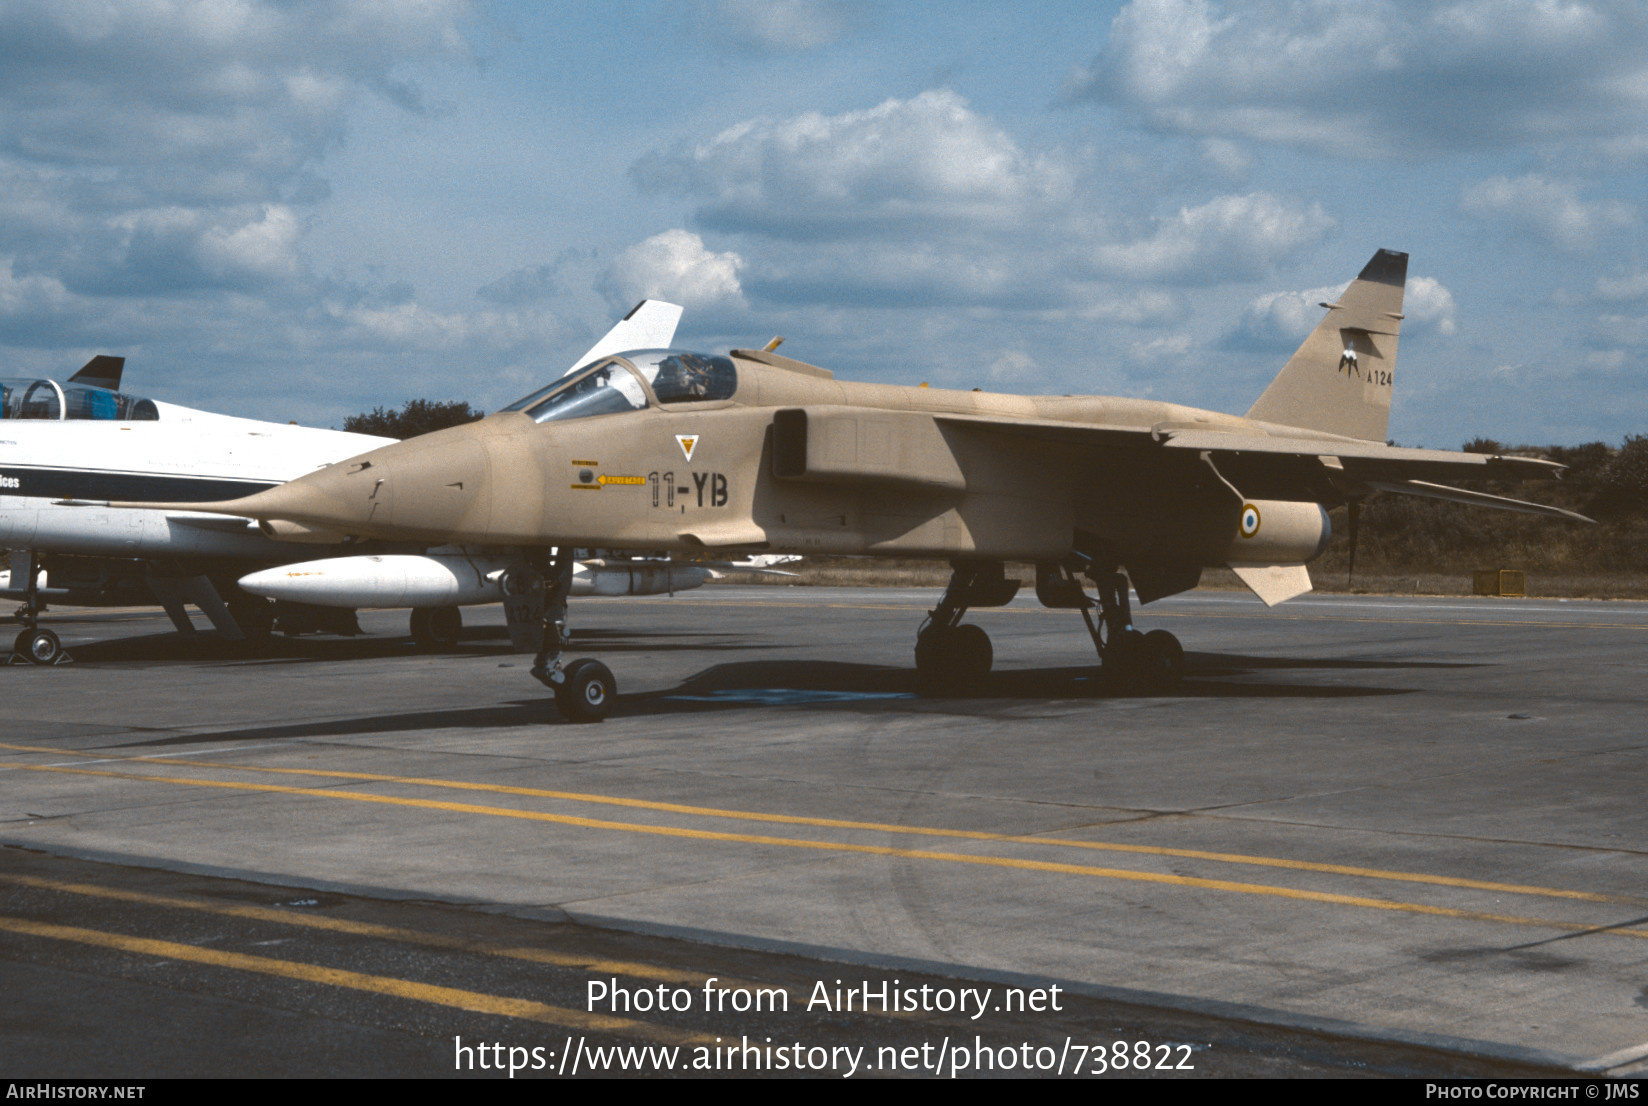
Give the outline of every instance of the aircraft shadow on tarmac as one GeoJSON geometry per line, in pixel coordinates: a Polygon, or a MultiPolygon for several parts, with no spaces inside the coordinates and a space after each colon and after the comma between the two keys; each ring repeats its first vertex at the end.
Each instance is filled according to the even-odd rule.
{"type": "MultiPolygon", "coordinates": [[[[1116,690],[1094,666],[997,670],[978,688],[952,695],[922,695],[913,668],[803,659],[742,661],[713,665],[666,689],[619,695],[612,716],[618,718],[785,706],[870,711],[944,710],[957,701],[1019,702],[1153,698],[1157,700],[1226,698],[1323,699],[1407,694],[1413,688],[1337,683],[1280,682],[1275,676],[1286,671],[1373,672],[1472,668],[1479,664],[1423,660],[1337,659],[1189,653],[1185,680],[1171,694],[1143,697],[1116,690]]],[[[89,663],[216,661],[238,664],[326,663],[417,655],[409,640],[388,636],[275,638],[262,656],[225,657],[225,643],[211,632],[190,636],[165,633],[74,646],[76,656],[89,663]]],[[[412,711],[297,724],[252,727],[139,742],[144,745],[192,745],[232,740],[302,738],[448,729],[494,729],[562,722],[548,692],[508,702],[450,709],[412,711]]],[[[659,633],[585,628],[575,641],[593,655],[673,649],[726,651],[771,648],[763,643],[742,644],[721,633],[659,633]]],[[[501,627],[468,628],[451,656],[511,656],[524,668],[528,659],[513,652],[501,627]]]]}
{"type": "Polygon", "coordinates": [[[956,700],[1049,700],[1138,698],[1336,698],[1406,694],[1411,688],[1242,681],[1232,678],[1259,669],[1396,669],[1465,666],[1427,662],[1373,661],[1325,661],[1187,653],[1187,677],[1174,691],[1154,697],[1119,690],[1094,666],[994,671],[980,687],[952,695],[920,694],[914,668],[800,660],[736,662],[714,666],[689,678],[676,688],[620,700],[614,714],[664,713],[686,709],[724,709],[757,705],[797,705],[882,710],[896,700],[906,700],[906,706],[939,707],[956,700]]]}
{"type": "Polygon", "coordinates": [[[509,729],[561,721],[552,700],[547,694],[541,697],[479,707],[404,712],[283,725],[245,727],[157,739],[145,738],[126,745],[147,747],[202,745],[230,741],[321,738],[448,729],[509,729]]]}
{"type": "MultiPolygon", "coordinates": [[[[704,669],[672,688],[619,696],[611,718],[644,717],[736,709],[793,706],[861,711],[943,711],[956,702],[1035,702],[1132,698],[1109,687],[1094,666],[997,671],[974,692],[949,696],[925,696],[917,693],[914,669],[805,659],[726,663],[704,669]]],[[[199,745],[226,741],[298,739],[446,729],[501,729],[564,723],[548,692],[540,695],[482,706],[400,712],[282,725],[254,726],[133,742],[147,747],[199,745]]],[[[1231,678],[1249,671],[1298,669],[1373,670],[1474,667],[1446,662],[1267,658],[1195,653],[1187,655],[1188,676],[1176,691],[1157,700],[1212,698],[1338,698],[1409,694],[1409,688],[1236,681],[1231,678]]]]}

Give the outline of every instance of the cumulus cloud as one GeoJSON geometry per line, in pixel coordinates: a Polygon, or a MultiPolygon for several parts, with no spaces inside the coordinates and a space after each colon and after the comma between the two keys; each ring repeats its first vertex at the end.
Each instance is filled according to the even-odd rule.
{"type": "MultiPolygon", "coordinates": [[[[867,306],[896,302],[909,306],[968,305],[1065,311],[1116,297],[1108,282],[1208,283],[1267,274],[1278,262],[1321,239],[1335,224],[1320,206],[1264,193],[1223,196],[1123,230],[1093,202],[1093,180],[1101,174],[1094,155],[1026,150],[1007,131],[950,90],[939,89],[832,116],[812,112],[785,119],[746,120],[705,141],[647,155],[631,172],[643,189],[672,192],[696,200],[692,221],[704,230],[734,237],[750,264],[740,277],[745,294],[773,303],[867,306]]],[[[1239,150],[1215,149],[1235,169],[1239,150]]],[[[1134,310],[1130,321],[1143,322],[1150,313],[1134,310]]]]}
{"type": "Polygon", "coordinates": [[[1415,277],[1408,280],[1405,291],[1403,311],[1406,316],[1404,331],[1410,331],[1415,328],[1433,328],[1443,336],[1452,336],[1457,330],[1455,301],[1451,291],[1432,277],[1415,277]]]}
{"type": "Polygon", "coordinates": [[[375,92],[416,110],[419,94],[394,76],[399,61],[421,54],[462,55],[466,0],[426,0],[412,5],[371,1],[178,0],[168,3],[114,4],[82,0],[18,0],[0,7],[0,40],[7,44],[6,64],[0,68],[0,234],[23,267],[60,278],[72,292],[145,297],[215,287],[241,290],[292,281],[303,275],[297,252],[304,222],[296,206],[325,197],[328,188],[312,168],[342,137],[349,107],[364,93],[375,92]]]}
{"type": "Polygon", "coordinates": [[[784,121],[751,120],[726,129],[709,141],[647,156],[635,165],[631,175],[643,189],[680,193],[702,200],[695,218],[708,229],[803,239],[839,237],[934,221],[984,226],[1020,221],[1031,211],[1062,203],[1071,195],[1072,173],[1056,156],[1028,156],[1003,129],[976,113],[954,92],[940,88],[906,100],[891,99],[869,109],[832,116],[811,112],[784,121]]]}
{"type": "Polygon", "coordinates": [[[1577,183],[1548,179],[1535,173],[1516,178],[1497,176],[1467,188],[1461,196],[1460,210],[1475,218],[1498,221],[1532,233],[1562,250],[1579,251],[1591,249],[1603,232],[1635,224],[1637,217],[1633,207],[1620,201],[1581,201],[1577,183]]]}
{"type": "Polygon", "coordinates": [[[734,252],[717,253],[707,249],[699,235],[680,229],[672,229],[646,239],[621,252],[608,269],[605,286],[613,303],[632,304],[646,298],[664,299],[691,308],[743,305],[743,294],[738,275],[744,261],[734,252]]]}
{"type": "Polygon", "coordinates": [[[15,272],[13,258],[0,259],[0,339],[30,344],[42,327],[55,322],[68,312],[72,305],[72,296],[56,278],[37,275],[18,276],[15,272]]]}
{"type": "Polygon", "coordinates": [[[1224,338],[1225,348],[1247,348],[1266,351],[1285,351],[1293,348],[1321,322],[1324,312],[1319,304],[1335,302],[1347,287],[1347,283],[1299,291],[1283,291],[1264,294],[1249,302],[1237,326],[1224,338]]]}
{"type": "Polygon", "coordinates": [[[1219,197],[1203,205],[1182,208],[1175,216],[1159,220],[1152,234],[1127,243],[1106,245],[1097,252],[1101,268],[1122,277],[1134,279],[1203,282],[1262,275],[1283,258],[1318,241],[1336,225],[1317,202],[1308,205],[1263,193],[1219,197]]]}
{"type": "Polygon", "coordinates": [[[458,25],[468,6],[460,0],[427,0],[414,4],[387,4],[370,0],[271,2],[267,0],[191,0],[151,5],[19,0],[0,8],[0,40],[8,43],[7,65],[0,67],[0,152],[20,163],[80,170],[118,169],[101,193],[106,201],[137,184],[150,199],[184,203],[267,201],[303,167],[341,137],[345,110],[358,90],[368,88],[415,107],[418,95],[393,78],[394,64],[415,52],[462,50],[458,25]]]}
{"type": "Polygon", "coordinates": [[[1387,0],[1250,0],[1236,5],[1207,0],[1133,0],[1113,19],[1108,38],[1092,64],[1070,75],[1067,96],[1119,106],[1147,127],[1171,132],[1253,139],[1361,158],[1464,148],[1508,148],[1529,143],[1565,144],[1579,137],[1607,147],[1640,134],[1648,96],[1643,58],[1648,55],[1648,10],[1635,0],[1459,0],[1427,6],[1387,0]]]}

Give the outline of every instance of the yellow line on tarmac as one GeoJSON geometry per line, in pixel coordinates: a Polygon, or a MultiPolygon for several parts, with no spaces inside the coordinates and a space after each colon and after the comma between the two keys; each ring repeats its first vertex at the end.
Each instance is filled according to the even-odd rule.
{"type": "Polygon", "coordinates": [[[103,777],[145,782],[273,794],[295,795],[454,812],[685,839],[727,842],[985,866],[1176,886],[1458,919],[1493,922],[1577,932],[1593,931],[1648,940],[1648,931],[1492,913],[1259,884],[1064,863],[806,839],[765,836],[619,822],[534,811],[314,788],[148,775],[66,767],[0,764],[2,768],[103,777]]]}
{"type": "Polygon", "coordinates": [[[0,749],[167,765],[202,767],[239,772],[312,776],[524,796],[747,821],[970,840],[995,841],[1180,858],[1469,889],[1502,893],[1596,902],[1648,905],[1643,899],[1609,894],[1289,859],[1168,847],[879,823],[712,808],[628,798],[485,783],[336,770],[234,765],[211,761],[149,757],[106,758],[98,754],[0,743],[0,749]]]}
{"type": "Polygon", "coordinates": [[[291,961],[199,947],[182,943],[137,937],[0,915],[0,930],[145,955],[202,964],[402,998],[479,1013],[533,1021],[565,1028],[622,1033],[677,1043],[690,1043],[708,1039],[666,1027],[519,999],[291,961]]]}
{"type": "MultiPolygon", "coordinates": [[[[451,950],[515,959],[558,967],[698,986],[708,977],[706,972],[693,973],[647,964],[568,955],[532,947],[514,946],[454,936],[247,904],[226,904],[197,898],[156,894],[19,874],[0,872],[0,882],[58,892],[173,909],[180,909],[451,950]]],[[[722,987],[784,989],[776,985],[721,978],[722,987]]]]}

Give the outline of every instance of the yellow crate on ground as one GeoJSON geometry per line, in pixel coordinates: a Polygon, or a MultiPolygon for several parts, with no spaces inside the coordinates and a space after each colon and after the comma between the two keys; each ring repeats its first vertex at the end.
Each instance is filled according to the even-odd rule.
{"type": "Polygon", "coordinates": [[[1523,570],[1501,569],[1489,569],[1473,571],[1474,594],[1507,597],[1526,597],[1525,574],[1523,570]]]}

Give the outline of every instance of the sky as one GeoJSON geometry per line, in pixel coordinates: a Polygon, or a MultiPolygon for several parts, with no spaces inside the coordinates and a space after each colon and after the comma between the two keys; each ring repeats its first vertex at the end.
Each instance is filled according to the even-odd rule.
{"type": "Polygon", "coordinates": [[[853,379],[1030,393],[1127,395],[1243,413],[1345,284],[1380,247],[1412,255],[1390,433],[1400,444],[1452,448],[1475,436],[1539,446],[1648,434],[1642,360],[1648,352],[1648,7],[1637,0],[1180,0],[900,3],[865,0],[710,0],[488,3],[475,0],[0,0],[0,376],[68,375],[95,353],[125,355],[127,391],[226,413],[336,426],[349,414],[420,397],[497,409],[558,375],[643,296],[685,305],[677,345],[717,352],[786,337],[783,352],[853,379]]]}

